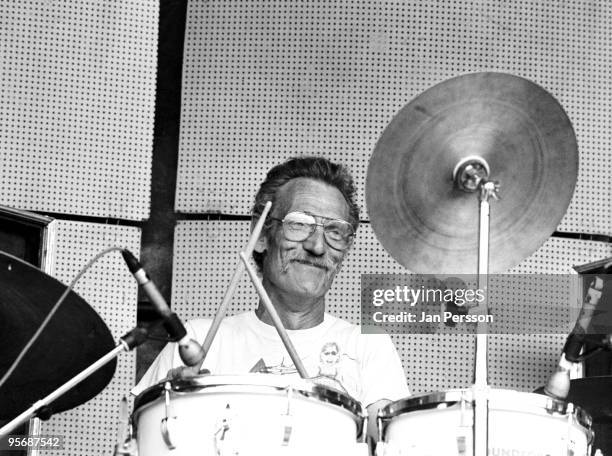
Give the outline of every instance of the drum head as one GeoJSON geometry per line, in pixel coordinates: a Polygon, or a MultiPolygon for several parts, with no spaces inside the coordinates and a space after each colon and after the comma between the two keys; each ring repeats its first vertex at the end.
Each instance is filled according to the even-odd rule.
{"type": "MultiPolygon", "coordinates": [[[[525,411],[545,415],[573,415],[576,422],[588,430],[592,424],[592,419],[584,410],[571,403],[551,398],[540,394],[520,392],[512,390],[492,389],[488,393],[489,409],[500,409],[514,411],[525,411]]],[[[442,409],[451,407],[462,402],[466,403],[470,408],[473,401],[471,389],[460,389],[441,392],[426,393],[409,397],[390,403],[380,410],[379,418],[382,422],[383,430],[392,419],[407,413],[432,409],[442,409]]]]}
{"type": "MultiPolygon", "coordinates": [[[[586,456],[592,437],[590,418],[583,411],[569,403],[552,399],[546,396],[509,390],[490,389],[486,394],[488,405],[488,417],[487,442],[489,454],[523,455],[568,454],[586,456]]],[[[394,455],[398,451],[417,456],[436,454],[457,454],[472,446],[474,434],[474,395],[471,389],[423,394],[394,402],[383,408],[379,414],[379,424],[385,450],[394,455]]]]}
{"type": "MultiPolygon", "coordinates": [[[[224,375],[208,375],[195,376],[187,379],[173,380],[169,381],[171,391],[175,393],[200,393],[205,394],[209,391],[221,389],[229,393],[234,392],[264,392],[269,393],[274,392],[283,393],[290,389],[301,396],[340,407],[353,415],[356,423],[361,423],[364,414],[361,404],[349,395],[328,386],[321,385],[305,379],[288,379],[278,375],[266,374],[224,375]]],[[[148,388],[136,397],[134,404],[134,414],[138,415],[139,411],[163,396],[166,382],[161,382],[148,388]]]]}

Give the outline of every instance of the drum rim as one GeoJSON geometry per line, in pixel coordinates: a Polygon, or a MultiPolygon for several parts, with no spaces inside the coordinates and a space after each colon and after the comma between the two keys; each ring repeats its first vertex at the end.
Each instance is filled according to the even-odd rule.
{"type": "Polygon", "coordinates": [[[134,415],[138,414],[140,410],[164,395],[166,382],[170,383],[172,393],[185,393],[201,389],[223,386],[248,386],[270,388],[277,390],[286,390],[290,388],[303,396],[341,407],[352,414],[360,433],[364,416],[363,408],[359,401],[347,394],[327,386],[309,382],[305,379],[283,379],[281,375],[252,373],[243,375],[214,375],[206,374],[184,379],[164,380],[143,390],[134,400],[134,415]]]}
{"type": "MultiPolygon", "coordinates": [[[[473,402],[470,389],[453,389],[446,391],[440,391],[418,394],[392,402],[383,407],[379,412],[378,417],[381,421],[385,422],[390,420],[405,413],[422,409],[429,409],[434,408],[438,405],[448,403],[456,403],[465,398],[469,402],[473,402]]],[[[518,393],[524,397],[529,399],[529,405],[540,407],[546,410],[551,414],[555,413],[564,414],[572,414],[580,425],[590,430],[592,424],[592,420],[589,414],[583,409],[569,402],[552,398],[548,396],[534,393],[530,393],[507,389],[491,388],[490,390],[493,396],[503,394],[518,393]]]]}

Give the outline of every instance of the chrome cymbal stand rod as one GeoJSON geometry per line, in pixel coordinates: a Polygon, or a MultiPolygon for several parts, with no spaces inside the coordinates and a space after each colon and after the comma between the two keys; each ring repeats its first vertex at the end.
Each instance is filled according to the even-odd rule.
{"type": "MultiPolygon", "coordinates": [[[[453,177],[457,186],[462,190],[468,192],[479,192],[479,236],[478,255],[477,288],[483,292],[484,299],[475,309],[476,313],[483,315],[488,313],[488,281],[489,259],[490,209],[490,198],[498,199],[499,184],[488,180],[490,170],[487,161],[477,156],[469,156],[458,163],[454,170],[453,177]]],[[[489,394],[487,354],[488,342],[488,322],[484,319],[477,323],[475,354],[475,381],[472,388],[474,405],[473,456],[488,456],[488,431],[489,427],[488,412],[488,398],[489,394]]]]}

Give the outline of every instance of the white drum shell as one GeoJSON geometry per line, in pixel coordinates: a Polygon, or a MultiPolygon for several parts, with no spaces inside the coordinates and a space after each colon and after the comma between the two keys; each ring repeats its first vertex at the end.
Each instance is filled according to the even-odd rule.
{"type": "Polygon", "coordinates": [[[277,385],[237,384],[209,385],[189,391],[171,393],[170,408],[172,417],[169,421],[171,439],[176,449],[171,450],[163,439],[161,423],[166,414],[164,396],[141,406],[134,412],[134,420],[137,426],[137,441],[140,456],[235,455],[250,455],[355,454],[360,451],[357,441],[358,424],[361,418],[343,407],[304,395],[299,389],[293,389],[291,393],[281,386],[277,385]]]}
{"type": "MultiPolygon", "coordinates": [[[[580,422],[571,405],[566,412],[550,411],[542,404],[545,399],[542,395],[506,390],[491,390],[489,397],[489,456],[566,456],[570,454],[577,456],[588,456],[591,433],[588,423],[580,422]]],[[[390,456],[433,456],[448,455],[467,456],[472,454],[473,436],[473,409],[470,401],[462,402],[449,401],[432,408],[417,409],[386,418],[387,423],[384,429],[384,450],[378,452],[390,456]]],[[[462,393],[469,398],[468,391],[462,393]]]]}

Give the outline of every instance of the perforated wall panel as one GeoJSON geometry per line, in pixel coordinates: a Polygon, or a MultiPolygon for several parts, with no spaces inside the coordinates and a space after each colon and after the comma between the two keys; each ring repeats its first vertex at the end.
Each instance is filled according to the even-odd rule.
{"type": "MultiPolygon", "coordinates": [[[[119,402],[124,395],[128,395],[134,382],[135,368],[135,352],[122,352],[118,359],[117,369],[113,378],[107,387],[93,399],[78,407],[54,416],[47,422],[42,422],[42,434],[63,435],[66,449],[42,452],[53,456],[72,455],[76,456],[89,455],[107,456],[112,453],[117,434],[119,402]]],[[[118,252],[112,252],[99,260],[81,279],[75,289],[99,314],[116,340],[136,325],[137,286],[118,252]]],[[[140,252],[140,230],[136,228],[63,221],[58,221],[56,269],[56,278],[66,284],[70,283],[82,267],[98,253],[107,248],[115,245],[127,248],[134,252],[140,252]]]]}
{"type": "Polygon", "coordinates": [[[151,157],[155,95],[157,47],[158,2],[146,0],[56,2],[43,0],[13,0],[0,2],[0,59],[2,67],[0,83],[0,203],[19,208],[51,212],[132,219],[148,219],[149,209],[151,157]]]}
{"type": "Polygon", "coordinates": [[[218,1],[189,1],[184,62],[182,125],[176,209],[185,212],[217,211],[248,214],[255,188],[271,165],[296,154],[320,154],[349,165],[356,177],[358,189],[363,192],[369,156],[381,133],[396,112],[414,97],[436,83],[464,73],[482,71],[503,71],[530,79],[551,92],[565,108],[574,126],[580,150],[580,170],[575,196],[558,230],[612,234],[612,165],[610,161],[612,96],[610,88],[612,3],[605,1],[559,2],[555,0],[445,0],[297,2],[265,1],[226,2],[218,1]]]}
{"type": "MultiPolygon", "coordinates": [[[[191,221],[179,223],[175,233],[175,247],[172,307],[184,318],[212,317],[221,301],[237,264],[238,254],[248,240],[249,223],[232,221],[191,221]]],[[[402,358],[409,385],[413,393],[469,386],[473,382],[474,358],[474,337],[468,333],[424,335],[393,335],[392,338],[402,358]]],[[[523,335],[491,335],[489,343],[490,383],[494,386],[530,391],[544,384],[557,362],[566,334],[534,334],[526,321],[523,335]]],[[[360,301],[360,273],[400,273],[407,272],[391,258],[377,242],[368,224],[362,224],[354,248],[345,261],[328,296],[327,310],[337,316],[355,323],[359,323],[360,301]]],[[[612,255],[612,246],[600,243],[551,238],[539,251],[519,265],[513,272],[564,274],[573,266],[612,255]]],[[[245,273],[229,311],[233,314],[255,308],[258,301],[257,295],[245,273]]],[[[558,295],[551,294],[550,288],[532,290],[529,298],[549,302],[549,308],[559,307],[559,312],[567,312],[571,290],[557,291],[558,295]]],[[[551,314],[543,314],[541,318],[551,318],[551,314]]]]}

